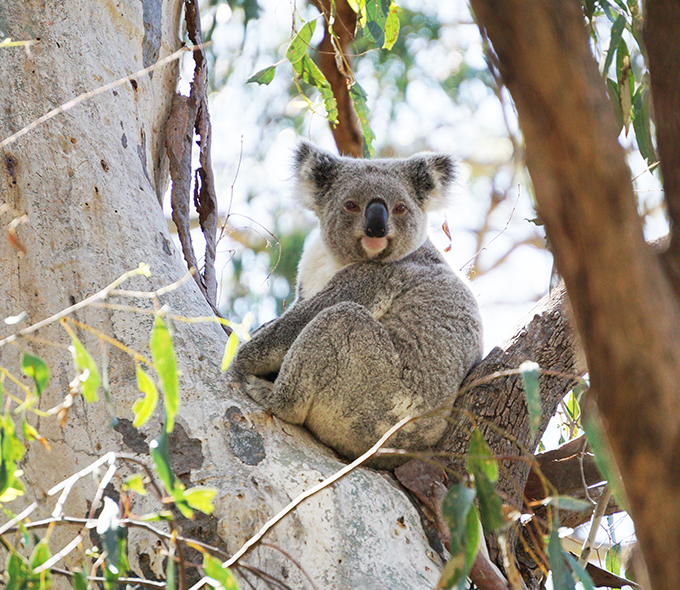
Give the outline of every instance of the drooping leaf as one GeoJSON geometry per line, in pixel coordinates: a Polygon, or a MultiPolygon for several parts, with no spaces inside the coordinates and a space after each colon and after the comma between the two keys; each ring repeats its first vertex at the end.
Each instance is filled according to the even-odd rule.
{"type": "Polygon", "coordinates": [[[574,498],[570,496],[550,496],[545,498],[541,502],[541,504],[553,506],[562,510],[577,512],[585,512],[592,511],[593,506],[590,502],[578,498],[574,498]]]}
{"type": "Polygon", "coordinates": [[[170,550],[169,550],[166,568],[166,581],[165,590],[175,590],[176,585],[175,566],[175,544],[177,541],[173,535],[170,545],[170,550]]]}
{"type": "Polygon", "coordinates": [[[217,489],[199,486],[184,491],[184,498],[190,507],[209,515],[214,511],[214,505],[212,504],[212,500],[216,494],[217,489]]]}
{"type": "Polygon", "coordinates": [[[236,354],[239,342],[239,339],[235,331],[232,331],[228,339],[226,344],[221,366],[221,371],[226,371],[231,364],[236,354]]]}
{"type": "Polygon", "coordinates": [[[72,573],[73,574],[72,579],[73,590],[88,590],[87,578],[83,572],[79,569],[74,569],[72,573]]]}
{"type": "Polygon", "coordinates": [[[176,480],[173,472],[170,466],[168,450],[168,436],[167,431],[163,431],[158,438],[150,443],[150,452],[156,473],[167,491],[170,492],[174,489],[176,480]]]}
{"type": "Polygon", "coordinates": [[[573,573],[581,584],[582,584],[585,590],[595,590],[595,586],[586,570],[583,566],[579,564],[577,560],[567,552],[564,552],[564,556],[572,570],[573,573]]]}
{"type": "Polygon", "coordinates": [[[365,6],[366,22],[365,27],[371,37],[378,47],[383,47],[385,44],[385,32],[387,19],[391,4],[390,0],[367,0],[365,6]]]}
{"type": "Polygon", "coordinates": [[[261,85],[268,85],[273,81],[276,69],[276,65],[272,65],[257,72],[251,76],[246,80],[246,83],[251,83],[255,82],[261,85]]]}
{"type": "Polygon", "coordinates": [[[559,523],[555,521],[553,524],[547,548],[548,552],[550,568],[552,572],[553,590],[575,590],[575,582],[566,562],[565,557],[558,534],[559,523]]]}
{"type": "Polygon", "coordinates": [[[27,560],[22,556],[12,547],[10,547],[10,554],[7,561],[6,578],[6,590],[24,590],[28,586],[27,582],[29,577],[29,566],[27,560]]]}
{"type": "Polygon", "coordinates": [[[375,139],[375,135],[370,125],[369,118],[369,113],[367,105],[367,94],[356,80],[350,89],[350,97],[353,103],[354,108],[360,123],[364,140],[364,157],[370,157],[374,156],[373,143],[375,139]]]}
{"type": "Polygon", "coordinates": [[[602,71],[603,75],[607,77],[613,58],[622,36],[626,23],[625,17],[623,15],[619,15],[614,24],[612,25],[610,33],[610,43],[607,52],[602,71]]]}
{"type": "Polygon", "coordinates": [[[658,161],[651,132],[650,121],[650,110],[649,99],[648,80],[644,80],[639,86],[633,98],[633,126],[635,133],[637,143],[641,154],[649,166],[658,161]]]}
{"type": "Polygon", "coordinates": [[[133,421],[133,426],[139,428],[150,419],[157,405],[158,399],[158,391],[156,386],[152,379],[143,369],[138,363],[136,369],[138,388],[140,392],[145,396],[135,401],[132,407],[135,417],[133,421]]]}
{"type": "Polygon", "coordinates": [[[619,473],[611,451],[605,438],[602,426],[597,416],[590,412],[585,412],[582,422],[582,426],[591,449],[592,449],[597,466],[600,472],[605,478],[609,486],[619,505],[628,511],[627,505],[627,501],[619,473]]]}
{"type": "Polygon", "coordinates": [[[25,375],[34,380],[36,387],[36,392],[39,397],[45,388],[49,380],[49,369],[46,363],[40,358],[24,352],[22,355],[21,366],[22,371],[25,375]]]}
{"type": "Polygon", "coordinates": [[[16,462],[23,458],[25,451],[24,445],[16,435],[14,423],[9,415],[5,414],[0,420],[0,501],[6,502],[10,501],[23,494],[23,486],[16,476],[17,473],[16,462]]]}
{"type": "Polygon", "coordinates": [[[451,588],[457,584],[459,589],[464,587],[467,577],[472,568],[476,556],[479,549],[480,535],[480,530],[479,517],[476,507],[472,505],[467,515],[465,522],[465,533],[463,539],[463,545],[458,553],[452,556],[446,564],[442,572],[437,588],[451,588]]]}
{"type": "Polygon", "coordinates": [[[304,81],[313,86],[320,92],[323,100],[329,122],[333,124],[337,122],[338,113],[337,104],[330,85],[325,77],[314,61],[307,55],[307,54],[303,54],[299,60],[293,63],[293,68],[304,81]]]}
{"type": "Polygon", "coordinates": [[[97,392],[101,383],[100,375],[95,362],[90,354],[84,347],[80,341],[73,332],[69,331],[73,345],[68,348],[72,354],[75,366],[79,372],[80,390],[86,402],[91,403],[95,402],[99,399],[97,392]]]}
{"type": "Polygon", "coordinates": [[[467,517],[470,510],[474,504],[476,493],[475,489],[469,487],[462,482],[451,487],[444,498],[442,505],[442,512],[451,532],[451,538],[450,542],[452,554],[457,553],[459,549],[463,546],[463,542],[467,528],[467,517]]]}
{"type": "Polygon", "coordinates": [[[223,568],[220,561],[206,553],[204,553],[203,567],[206,575],[219,583],[219,587],[225,590],[238,590],[238,587],[233,576],[228,568],[223,568]]]}
{"type": "Polygon", "coordinates": [[[474,475],[478,471],[484,473],[489,480],[494,484],[498,478],[498,466],[496,461],[491,452],[491,450],[479,429],[475,428],[472,434],[469,446],[468,454],[466,460],[468,470],[474,475]]]}
{"type": "Polygon", "coordinates": [[[617,130],[620,131],[623,127],[623,115],[619,98],[619,87],[617,82],[608,77],[606,84],[608,96],[611,102],[617,124],[617,130]]]}
{"type": "MultiPolygon", "coordinates": [[[[47,538],[42,538],[36,545],[34,548],[30,558],[30,569],[33,570],[46,562],[51,556],[49,549],[47,538]]],[[[32,574],[33,582],[30,586],[36,590],[46,590],[51,588],[51,573],[48,569],[37,574],[32,574]]]]}
{"type": "Polygon", "coordinates": [[[467,469],[473,475],[474,483],[479,501],[481,519],[484,529],[487,534],[501,527],[504,523],[502,512],[502,502],[495,489],[495,483],[498,478],[498,465],[489,447],[480,431],[476,427],[471,438],[467,459],[467,469]]]}
{"type": "Polygon", "coordinates": [[[634,91],[634,76],[630,61],[630,57],[625,40],[621,39],[617,51],[617,71],[619,94],[619,102],[620,100],[624,127],[627,134],[630,125],[632,113],[632,103],[634,91]]]}
{"type": "Polygon", "coordinates": [[[294,66],[306,53],[316,26],[316,21],[312,20],[304,24],[292,40],[286,52],[286,57],[294,66]]]}
{"type": "Polygon", "coordinates": [[[166,432],[172,432],[176,415],[179,408],[179,383],[174,348],[168,328],[160,316],[156,316],[150,339],[150,346],[155,368],[160,380],[164,395],[164,402],[166,417],[166,432]]]}
{"type": "Polygon", "coordinates": [[[533,437],[536,435],[540,426],[542,414],[542,404],[540,394],[539,376],[540,368],[537,363],[530,361],[525,361],[520,365],[519,370],[521,374],[526,398],[529,416],[530,428],[533,437]]]}
{"type": "Polygon", "coordinates": [[[398,11],[399,9],[393,1],[389,6],[389,11],[385,25],[385,39],[382,47],[387,50],[391,50],[398,38],[400,27],[400,23],[398,15],[398,11]]]}

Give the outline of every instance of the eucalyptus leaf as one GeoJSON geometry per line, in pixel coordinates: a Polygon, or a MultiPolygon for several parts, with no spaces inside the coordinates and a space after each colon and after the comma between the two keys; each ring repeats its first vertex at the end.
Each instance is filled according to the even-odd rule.
{"type": "Polygon", "coordinates": [[[36,392],[39,397],[45,388],[49,380],[49,369],[46,363],[40,358],[24,352],[22,355],[21,364],[22,371],[25,375],[34,380],[36,387],[36,392]]]}
{"type": "Polygon", "coordinates": [[[168,328],[160,316],[156,316],[150,339],[150,346],[155,368],[160,380],[164,395],[164,402],[166,417],[166,432],[171,432],[174,427],[175,417],[179,408],[179,383],[174,348],[168,328]]]}

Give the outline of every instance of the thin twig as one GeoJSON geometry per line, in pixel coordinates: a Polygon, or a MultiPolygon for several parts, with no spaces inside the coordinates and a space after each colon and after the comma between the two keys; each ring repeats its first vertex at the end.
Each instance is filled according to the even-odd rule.
{"type": "Polygon", "coordinates": [[[38,502],[34,502],[19,514],[13,518],[4,525],[0,527],[0,536],[6,532],[11,529],[21,521],[29,516],[38,506],[38,502]]]}
{"type": "Polygon", "coordinates": [[[43,320],[1,340],[0,341],[0,347],[12,342],[22,336],[36,331],[48,325],[52,324],[85,307],[94,302],[104,299],[123,282],[132,277],[138,275],[150,276],[148,264],[141,263],[138,268],[127,272],[122,275],[105,288],[89,297],[43,320]]]}
{"type": "Polygon", "coordinates": [[[610,486],[605,485],[601,495],[594,510],[592,518],[590,530],[587,538],[583,545],[583,547],[578,562],[581,566],[585,566],[589,558],[595,543],[596,536],[603,516],[607,507],[612,493],[610,486]]]}
{"type": "MultiPolygon", "coordinates": [[[[121,584],[136,584],[153,587],[154,588],[164,589],[166,585],[165,581],[156,581],[139,578],[120,577],[117,581],[121,584]]],[[[50,572],[69,577],[73,577],[74,573],[70,571],[57,568],[52,568],[50,572]]],[[[97,576],[87,576],[86,579],[93,582],[107,582],[106,578],[97,576]]]]}
{"type": "Polygon", "coordinates": [[[188,51],[194,51],[202,49],[209,44],[204,44],[200,46],[188,47],[184,47],[148,67],[91,91],[80,95],[52,110],[12,135],[0,141],[0,149],[5,147],[43,123],[53,118],[57,115],[74,107],[86,100],[93,97],[124,84],[131,80],[144,76],[165,65],[179,58],[184,53],[188,51]]]}
{"type": "MultiPolygon", "coordinates": [[[[393,426],[366,452],[351,463],[331,476],[307,491],[302,493],[271,519],[263,525],[261,529],[243,545],[239,551],[221,565],[226,569],[233,565],[255,545],[260,541],[265,534],[300,504],[308,498],[337,481],[358,467],[374,455],[379,448],[383,446],[390,437],[407,424],[415,419],[408,415],[393,426]]],[[[209,582],[210,578],[204,577],[196,584],[189,590],[197,590],[209,582]]]]}

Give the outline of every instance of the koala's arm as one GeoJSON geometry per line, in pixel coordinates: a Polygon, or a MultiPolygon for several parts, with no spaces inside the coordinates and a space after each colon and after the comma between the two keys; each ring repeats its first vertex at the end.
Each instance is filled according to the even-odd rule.
{"type": "Polygon", "coordinates": [[[250,341],[241,345],[234,361],[234,367],[238,372],[248,375],[264,376],[278,371],[285,355],[301,331],[311,321],[323,310],[342,302],[352,302],[365,306],[371,311],[380,303],[382,291],[386,291],[386,287],[393,270],[387,265],[368,262],[348,266],[339,271],[329,282],[324,289],[311,298],[298,301],[280,317],[260,327],[253,335],[250,341]]]}

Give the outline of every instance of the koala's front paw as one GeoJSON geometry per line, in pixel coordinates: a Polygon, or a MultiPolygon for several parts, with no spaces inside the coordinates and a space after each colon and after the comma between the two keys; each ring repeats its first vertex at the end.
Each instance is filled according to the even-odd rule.
{"type": "Polygon", "coordinates": [[[272,390],[274,386],[274,383],[265,379],[251,375],[243,376],[241,383],[244,390],[248,396],[268,410],[270,409],[270,404],[272,397],[272,390]]]}
{"type": "Polygon", "coordinates": [[[268,344],[266,340],[260,337],[255,337],[248,342],[243,343],[239,348],[233,363],[235,369],[239,372],[245,375],[254,375],[262,377],[267,377],[274,376],[273,380],[281,365],[283,359],[283,355],[278,353],[273,347],[268,344]]]}

